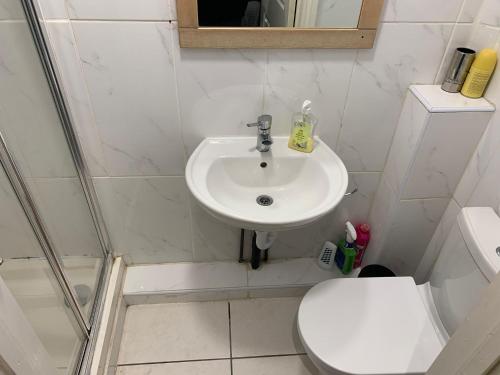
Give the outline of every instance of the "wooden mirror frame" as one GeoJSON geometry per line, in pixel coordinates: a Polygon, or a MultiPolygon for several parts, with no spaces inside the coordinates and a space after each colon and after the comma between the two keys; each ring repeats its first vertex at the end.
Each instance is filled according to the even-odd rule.
{"type": "Polygon", "coordinates": [[[179,26],[179,36],[181,48],[306,48],[372,48],[374,43],[380,15],[385,0],[363,0],[357,28],[348,29],[338,28],[292,28],[278,27],[268,28],[240,27],[199,27],[197,0],[176,0],[179,26]]]}

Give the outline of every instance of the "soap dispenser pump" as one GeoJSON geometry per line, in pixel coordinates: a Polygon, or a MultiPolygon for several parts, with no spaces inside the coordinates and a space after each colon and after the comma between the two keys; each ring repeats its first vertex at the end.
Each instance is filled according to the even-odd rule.
{"type": "Polygon", "coordinates": [[[355,227],[348,221],[346,224],[346,234],[345,239],[341,240],[338,245],[338,249],[335,255],[335,262],[343,274],[349,274],[353,269],[354,263],[356,256],[356,250],[354,247],[354,243],[357,239],[357,235],[355,227]]]}

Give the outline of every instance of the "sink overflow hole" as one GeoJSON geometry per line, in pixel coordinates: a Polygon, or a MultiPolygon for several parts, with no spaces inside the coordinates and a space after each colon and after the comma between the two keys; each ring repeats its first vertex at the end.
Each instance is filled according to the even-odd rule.
{"type": "Polygon", "coordinates": [[[261,162],[260,165],[261,168],[266,168],[267,167],[267,163],[265,162],[261,162]]]}
{"type": "Polygon", "coordinates": [[[256,200],[259,205],[264,206],[268,206],[272,205],[273,201],[273,198],[267,195],[259,195],[256,200]]]}

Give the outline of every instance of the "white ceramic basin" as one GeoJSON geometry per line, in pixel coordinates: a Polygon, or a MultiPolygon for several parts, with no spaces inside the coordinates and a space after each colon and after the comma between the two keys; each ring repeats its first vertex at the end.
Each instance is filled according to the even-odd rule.
{"type": "Polygon", "coordinates": [[[348,181],[347,171],[342,161],[325,143],[318,139],[314,152],[307,154],[292,150],[287,147],[288,137],[273,137],[274,143],[270,151],[263,153],[256,150],[256,137],[235,137],[233,138],[208,138],[201,142],[189,159],[186,169],[186,178],[189,189],[200,204],[215,217],[231,225],[242,228],[271,232],[286,230],[305,225],[323,216],[335,208],[346,192],[348,181]],[[272,205],[264,206],[257,204],[257,197],[263,195],[270,196],[273,200],[272,205]]]}

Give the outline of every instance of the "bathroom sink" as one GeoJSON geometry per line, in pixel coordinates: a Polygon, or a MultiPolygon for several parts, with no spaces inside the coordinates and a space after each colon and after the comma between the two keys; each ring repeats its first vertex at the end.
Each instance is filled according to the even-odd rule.
{"type": "Polygon", "coordinates": [[[313,153],[307,154],[289,149],[287,145],[288,137],[275,137],[271,151],[263,152],[256,151],[256,137],[235,137],[233,138],[207,138],[201,142],[188,161],[186,169],[187,185],[199,204],[215,217],[233,226],[260,231],[275,232],[299,227],[318,219],[334,209],[343,197],[347,189],[348,177],[346,169],[340,158],[323,142],[319,138],[313,153]]]}

